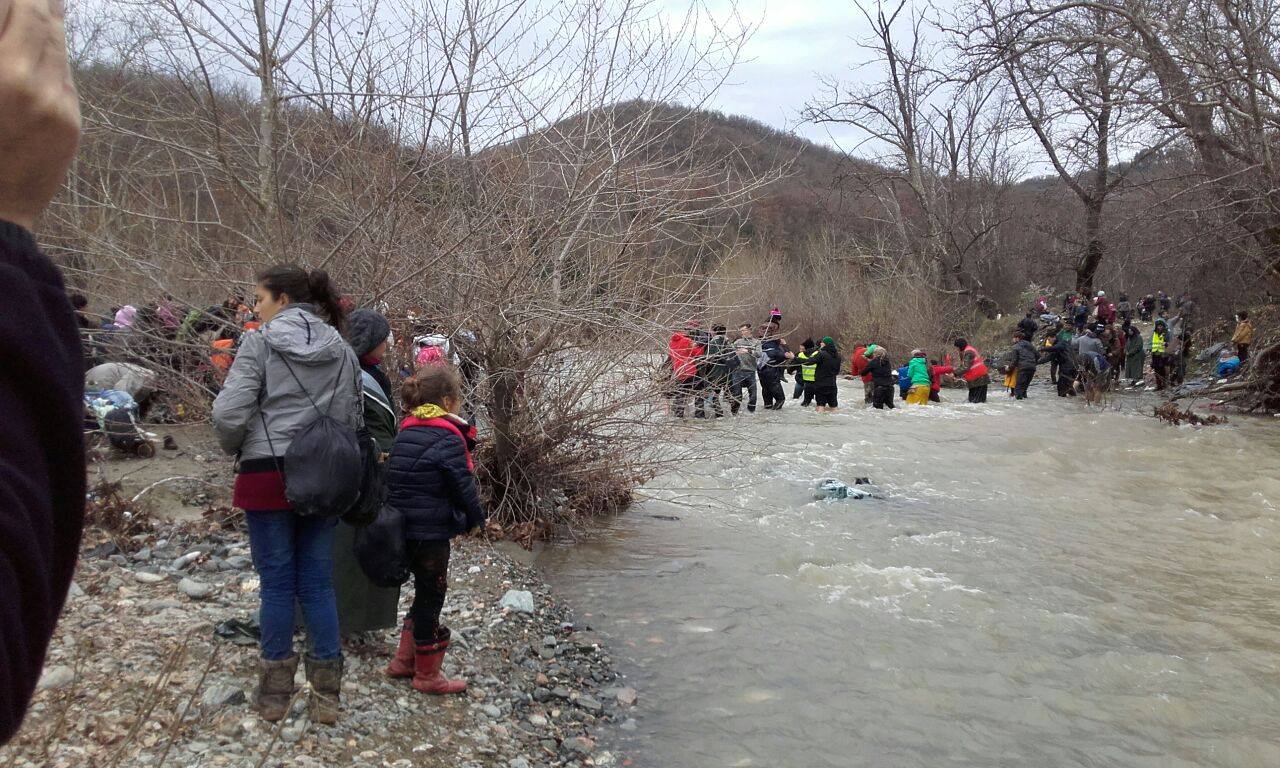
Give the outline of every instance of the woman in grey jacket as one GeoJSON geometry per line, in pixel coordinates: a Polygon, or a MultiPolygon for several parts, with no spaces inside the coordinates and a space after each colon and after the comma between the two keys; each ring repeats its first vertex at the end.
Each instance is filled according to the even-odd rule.
{"type": "Polygon", "coordinates": [[[344,317],[337,292],[325,271],[307,271],[295,266],[275,266],[258,275],[255,311],[264,323],[260,331],[246,334],[223,387],[213,404],[213,421],[221,447],[239,458],[232,504],[246,511],[252,559],[260,579],[261,656],[255,706],[266,721],[284,718],[292,699],[298,658],[293,649],[295,605],[301,605],[310,643],[305,666],[312,691],[310,706],[312,722],[331,724],[337,721],[342,665],[333,576],[333,536],[337,518],[295,515],[285,493],[282,459],[296,431],[316,419],[318,410],[358,428],[362,423],[361,370],[354,353],[338,332],[344,317]]]}

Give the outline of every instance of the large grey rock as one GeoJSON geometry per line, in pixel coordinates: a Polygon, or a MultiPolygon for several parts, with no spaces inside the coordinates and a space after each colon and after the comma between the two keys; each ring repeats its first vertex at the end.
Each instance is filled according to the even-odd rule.
{"type": "Polygon", "coordinates": [[[212,714],[228,707],[245,703],[247,698],[243,690],[239,686],[223,683],[214,685],[205,690],[201,697],[201,709],[206,714],[212,714]]]}
{"type": "Polygon", "coordinates": [[[75,673],[73,669],[67,666],[60,665],[47,668],[44,672],[38,684],[38,690],[55,690],[63,688],[75,681],[75,673]]]}
{"type": "Polygon", "coordinates": [[[499,601],[499,607],[527,614],[532,614],[535,610],[532,592],[520,590],[508,590],[499,601]]]}
{"type": "Polygon", "coordinates": [[[190,598],[197,600],[206,598],[212,594],[214,590],[213,586],[188,577],[181,580],[178,585],[180,590],[190,598]]]}
{"type": "Polygon", "coordinates": [[[144,584],[154,584],[162,582],[166,580],[165,575],[142,571],[134,573],[135,580],[144,584]]]}

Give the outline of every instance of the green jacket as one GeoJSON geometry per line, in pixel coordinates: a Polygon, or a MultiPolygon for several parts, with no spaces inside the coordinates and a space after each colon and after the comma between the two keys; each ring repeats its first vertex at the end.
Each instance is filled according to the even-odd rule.
{"type": "Polygon", "coordinates": [[[815,381],[816,376],[817,364],[814,360],[816,353],[809,353],[802,351],[796,354],[796,358],[801,364],[801,375],[802,381],[809,382],[815,381]]]}
{"type": "Polygon", "coordinates": [[[388,395],[373,376],[362,370],[363,403],[364,423],[377,442],[380,450],[388,454],[394,445],[398,424],[394,408],[388,395]]]}
{"type": "Polygon", "coordinates": [[[922,357],[913,357],[908,364],[908,374],[910,378],[912,386],[931,386],[930,367],[927,359],[922,357]]]}

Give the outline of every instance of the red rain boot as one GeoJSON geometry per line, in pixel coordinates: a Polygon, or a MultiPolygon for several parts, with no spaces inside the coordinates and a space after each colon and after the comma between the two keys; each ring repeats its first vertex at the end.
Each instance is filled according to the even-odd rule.
{"type": "Polygon", "coordinates": [[[403,624],[398,647],[393,658],[386,669],[386,674],[393,678],[404,678],[413,677],[415,673],[415,644],[412,632],[412,623],[411,619],[406,619],[403,624]]]}
{"type": "Polygon", "coordinates": [[[441,673],[444,657],[449,645],[450,632],[447,628],[441,627],[435,643],[416,645],[415,662],[415,670],[412,687],[421,692],[438,695],[463,693],[467,688],[467,682],[460,680],[450,680],[441,673]]]}

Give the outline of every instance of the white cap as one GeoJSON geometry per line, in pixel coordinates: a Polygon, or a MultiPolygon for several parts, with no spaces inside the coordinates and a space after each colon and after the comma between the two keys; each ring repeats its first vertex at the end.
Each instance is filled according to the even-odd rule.
{"type": "Polygon", "coordinates": [[[1100,297],[1105,297],[1105,291],[1098,291],[1097,296],[1100,297]]]}

